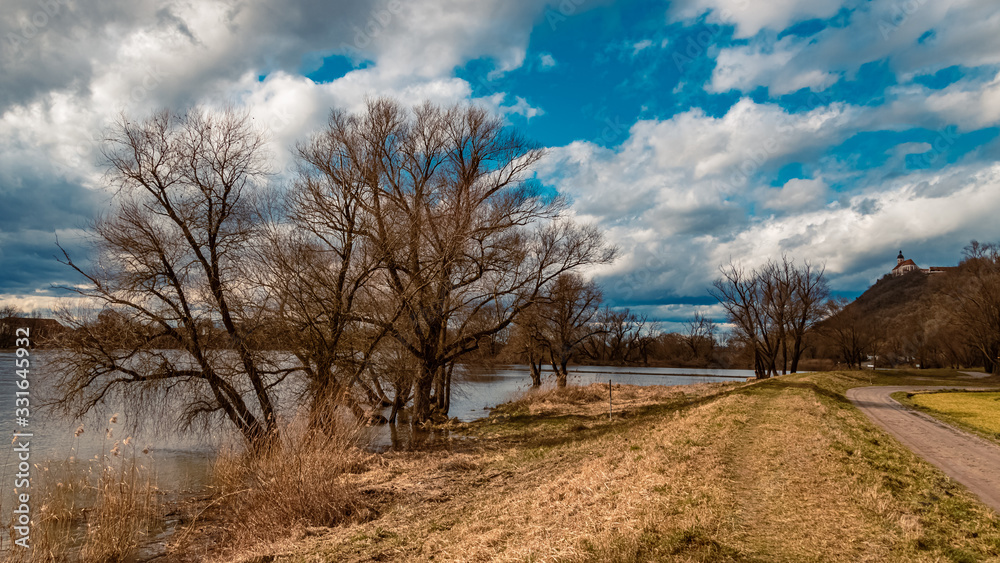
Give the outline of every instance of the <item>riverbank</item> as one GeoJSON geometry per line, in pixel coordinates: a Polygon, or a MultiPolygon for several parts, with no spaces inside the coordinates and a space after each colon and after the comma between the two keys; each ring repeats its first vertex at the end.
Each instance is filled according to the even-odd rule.
{"type": "MultiPolygon", "coordinates": [[[[957,380],[954,371],[898,373],[842,372],[785,376],[761,382],[678,389],[616,389],[623,399],[612,421],[608,416],[606,389],[576,390],[564,402],[556,395],[521,401],[495,410],[488,419],[464,426],[460,449],[377,455],[363,471],[353,475],[369,511],[339,527],[291,529],[278,543],[211,556],[236,561],[456,561],[642,561],[659,559],[701,561],[975,561],[1000,557],[1000,518],[962,488],[873,426],[844,396],[846,389],[860,385],[943,384],[957,380]]],[[[173,556],[201,557],[190,544],[169,546],[173,556]]],[[[185,535],[189,539],[210,532],[210,528],[185,535]]]]}

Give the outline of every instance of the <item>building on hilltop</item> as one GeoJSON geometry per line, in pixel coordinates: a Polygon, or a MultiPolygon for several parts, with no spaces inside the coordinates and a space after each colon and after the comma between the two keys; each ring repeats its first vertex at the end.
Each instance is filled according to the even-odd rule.
{"type": "Polygon", "coordinates": [[[919,271],[925,274],[933,274],[944,273],[956,269],[955,267],[930,267],[925,269],[919,268],[915,262],[911,259],[906,259],[900,249],[897,259],[897,265],[892,269],[891,274],[896,277],[904,275],[913,271],[919,271]]]}

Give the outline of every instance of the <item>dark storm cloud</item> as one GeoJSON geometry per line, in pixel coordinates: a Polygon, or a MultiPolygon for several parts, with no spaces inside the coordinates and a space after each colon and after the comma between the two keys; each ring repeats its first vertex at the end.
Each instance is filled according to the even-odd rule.
{"type": "Polygon", "coordinates": [[[60,252],[56,245],[57,231],[65,233],[58,239],[62,246],[73,252],[75,259],[84,262],[87,257],[86,250],[80,246],[79,232],[96,216],[108,198],[104,194],[87,189],[77,183],[45,173],[43,169],[24,165],[14,166],[9,163],[0,163],[0,240],[0,293],[29,293],[39,289],[47,289],[51,283],[62,283],[66,280],[78,281],[65,266],[59,265],[54,256],[60,252]]]}
{"type": "MultiPolygon", "coordinates": [[[[52,286],[70,286],[81,282],[82,278],[69,267],[58,261],[63,258],[62,252],[57,245],[57,234],[51,230],[25,230],[14,233],[0,233],[2,244],[0,251],[0,294],[14,294],[31,295],[40,293],[46,295],[62,295],[66,292],[52,286]]],[[[78,232],[66,234],[58,237],[59,246],[66,250],[75,263],[85,267],[89,262],[87,243],[78,232]]]]}

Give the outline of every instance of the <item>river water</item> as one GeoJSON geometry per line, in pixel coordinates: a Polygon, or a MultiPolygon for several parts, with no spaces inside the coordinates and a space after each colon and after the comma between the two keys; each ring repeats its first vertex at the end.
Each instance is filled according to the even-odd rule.
{"type": "MultiPolygon", "coordinates": [[[[14,353],[0,353],[0,433],[10,437],[16,432],[29,433],[31,463],[43,468],[47,465],[107,460],[132,459],[155,470],[159,489],[181,494],[199,491],[209,480],[214,453],[231,439],[223,431],[153,431],[140,428],[126,417],[120,407],[108,406],[84,420],[82,434],[78,433],[81,423],[69,417],[37,409],[43,396],[51,392],[55,377],[45,370],[43,351],[31,356],[28,427],[19,427],[16,423],[16,370],[14,353]],[[117,443],[120,454],[116,459],[109,455],[117,443]]],[[[488,415],[490,408],[516,397],[530,388],[530,379],[527,366],[506,366],[465,368],[461,366],[455,371],[450,415],[462,421],[471,421],[488,415]]],[[[735,380],[753,376],[752,370],[712,370],[659,368],[582,366],[570,369],[570,384],[585,385],[596,382],[642,385],[677,385],[735,380]]],[[[366,432],[370,448],[376,451],[412,447],[436,436],[432,434],[414,433],[407,424],[374,426],[366,432]]],[[[0,444],[0,492],[12,490],[17,460],[13,445],[0,444]]],[[[545,373],[546,381],[552,373],[545,373]]]]}

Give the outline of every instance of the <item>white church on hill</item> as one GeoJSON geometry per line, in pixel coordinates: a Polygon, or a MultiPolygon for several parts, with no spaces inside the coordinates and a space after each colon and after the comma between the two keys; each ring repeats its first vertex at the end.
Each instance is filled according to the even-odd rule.
{"type": "Polygon", "coordinates": [[[919,268],[915,262],[911,259],[906,259],[901,250],[900,251],[897,257],[897,265],[892,269],[891,274],[894,276],[901,276],[916,270],[918,270],[926,274],[931,274],[946,273],[947,271],[955,269],[954,267],[931,267],[924,269],[919,268]]]}

